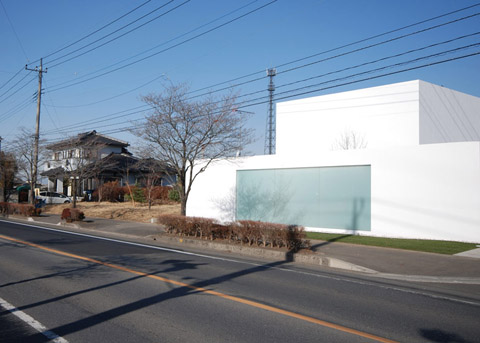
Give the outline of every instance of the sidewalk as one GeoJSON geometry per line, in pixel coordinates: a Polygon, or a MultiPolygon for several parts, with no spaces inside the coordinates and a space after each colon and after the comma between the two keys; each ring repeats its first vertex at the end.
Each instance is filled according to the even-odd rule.
{"type": "MultiPolygon", "coordinates": [[[[88,218],[83,222],[76,222],[71,224],[61,223],[60,215],[49,215],[28,219],[31,224],[38,224],[43,223],[60,229],[128,240],[134,240],[153,245],[171,245],[184,248],[208,249],[276,260],[292,259],[293,262],[321,265],[369,274],[373,276],[391,279],[424,282],[457,283],[480,284],[480,258],[436,254],[394,249],[312,240],[312,252],[305,254],[294,254],[293,258],[284,251],[249,247],[245,246],[228,244],[218,242],[175,237],[165,235],[159,225],[97,218],[88,218]]],[[[26,218],[12,217],[10,219],[25,222],[26,218]]]]}

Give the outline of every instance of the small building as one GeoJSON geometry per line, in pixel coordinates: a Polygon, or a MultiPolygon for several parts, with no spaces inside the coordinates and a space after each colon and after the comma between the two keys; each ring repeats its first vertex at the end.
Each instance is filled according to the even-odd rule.
{"type": "Polygon", "coordinates": [[[435,239],[480,242],[480,98],[418,80],[279,103],[276,108],[276,155],[245,157],[227,161],[217,161],[195,180],[187,205],[187,215],[209,217],[224,221],[246,219],[302,225],[311,231],[405,238],[435,239]]]}
{"type": "Polygon", "coordinates": [[[142,184],[147,174],[154,172],[161,174],[157,179],[158,185],[170,185],[176,182],[175,175],[169,167],[152,159],[141,162],[139,158],[134,157],[127,149],[129,143],[100,134],[94,130],[89,132],[82,133],[72,138],[66,139],[47,146],[47,149],[51,151],[51,159],[47,162],[44,170],[41,175],[48,178],[48,190],[71,195],[73,180],[77,181],[77,195],[81,195],[88,191],[92,191],[105,182],[117,181],[120,186],[127,185],[142,184]]]}

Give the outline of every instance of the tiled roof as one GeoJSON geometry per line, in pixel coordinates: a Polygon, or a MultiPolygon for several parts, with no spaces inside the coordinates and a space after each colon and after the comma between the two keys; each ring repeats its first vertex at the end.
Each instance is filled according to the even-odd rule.
{"type": "Polygon", "coordinates": [[[95,130],[87,132],[78,134],[77,136],[56,142],[47,146],[48,150],[58,150],[75,147],[89,145],[102,145],[113,146],[126,147],[130,145],[127,142],[117,139],[100,134],[99,134],[95,130]]]}

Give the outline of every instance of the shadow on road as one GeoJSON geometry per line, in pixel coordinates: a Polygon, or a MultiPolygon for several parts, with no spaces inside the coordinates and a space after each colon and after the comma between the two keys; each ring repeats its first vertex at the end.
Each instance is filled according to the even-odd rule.
{"type": "MultiPolygon", "coordinates": [[[[132,312],[158,304],[171,299],[182,297],[203,292],[207,288],[243,276],[264,271],[270,268],[280,266],[293,260],[294,251],[288,251],[285,260],[260,265],[205,280],[198,281],[184,286],[176,286],[172,284],[172,289],[166,292],[149,297],[96,314],[67,324],[52,328],[51,331],[60,336],[65,336],[72,333],[87,329],[94,326],[132,312]]],[[[124,284],[150,276],[197,268],[203,264],[193,263],[187,260],[167,260],[162,263],[171,266],[163,270],[136,276],[127,279],[106,284],[87,289],[74,292],[20,307],[19,310],[23,310],[39,306],[95,291],[119,285],[124,284]]],[[[26,282],[61,275],[65,272],[51,274],[36,278],[18,282],[26,282]]],[[[46,337],[43,339],[41,334],[35,334],[33,338],[39,341],[48,341],[46,337]]],[[[87,269],[92,267],[90,266],[84,268],[87,269]]]]}
{"type": "Polygon", "coordinates": [[[459,336],[458,334],[446,332],[442,330],[438,329],[420,329],[419,331],[422,337],[423,337],[427,339],[432,342],[445,343],[472,343],[459,336]]]}
{"type": "Polygon", "coordinates": [[[317,244],[311,246],[311,250],[315,252],[320,248],[327,245],[347,237],[354,236],[351,234],[346,234],[344,235],[332,238],[324,242],[317,244]]]}

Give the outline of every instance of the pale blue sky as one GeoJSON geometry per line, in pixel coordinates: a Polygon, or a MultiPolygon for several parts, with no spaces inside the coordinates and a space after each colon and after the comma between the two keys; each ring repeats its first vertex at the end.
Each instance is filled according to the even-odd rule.
{"type": "MultiPolygon", "coordinates": [[[[236,87],[240,95],[263,90],[263,93],[241,97],[239,101],[265,96],[268,81],[265,77],[265,68],[277,66],[277,92],[317,84],[306,91],[334,85],[479,52],[480,33],[480,5],[469,9],[338,50],[280,67],[284,64],[476,4],[476,1],[430,0],[309,0],[279,0],[270,4],[271,0],[190,0],[153,0],[119,21],[67,49],[48,57],[53,52],[79,39],[146,2],[142,0],[63,1],[1,0],[0,13],[0,128],[4,149],[20,127],[34,128],[36,105],[32,100],[37,89],[35,74],[20,69],[27,63],[34,62],[29,67],[35,67],[42,56],[48,71],[45,76],[41,126],[42,137],[52,140],[93,129],[127,141],[135,147],[135,136],[117,130],[129,125],[131,120],[142,118],[145,113],[133,109],[143,105],[139,96],[154,92],[161,92],[167,81],[188,83],[193,91],[205,87],[216,90],[215,84],[253,73],[259,73],[237,81],[227,83],[221,87],[258,78],[262,79],[236,87]],[[286,70],[452,21],[467,16],[473,17],[333,59],[290,71],[286,70]],[[353,78],[321,85],[326,81],[453,49],[459,49],[447,54],[353,78]],[[447,41],[453,41],[412,53],[287,86],[283,85],[447,41]],[[60,65],[56,64],[113,38],[169,10],[164,16],[106,45],[60,65]],[[93,45],[61,59],[54,59],[103,37],[164,4],[164,8],[93,45]],[[143,61],[89,81],[66,88],[62,87],[114,69],[158,52],[158,54],[143,61]],[[265,7],[199,37],[194,37],[264,5],[265,7]],[[192,40],[176,47],[172,46],[188,39],[192,40]],[[94,120],[113,118],[99,123],[94,120]],[[18,72],[11,82],[5,83],[18,72]]],[[[420,79],[480,97],[479,69],[480,55],[471,57],[433,66],[315,92],[299,97],[307,97],[416,79],[420,79]]],[[[267,103],[243,109],[253,113],[247,125],[255,130],[258,141],[249,148],[255,154],[263,153],[267,103]]],[[[282,95],[296,95],[298,91],[282,95]]]]}

